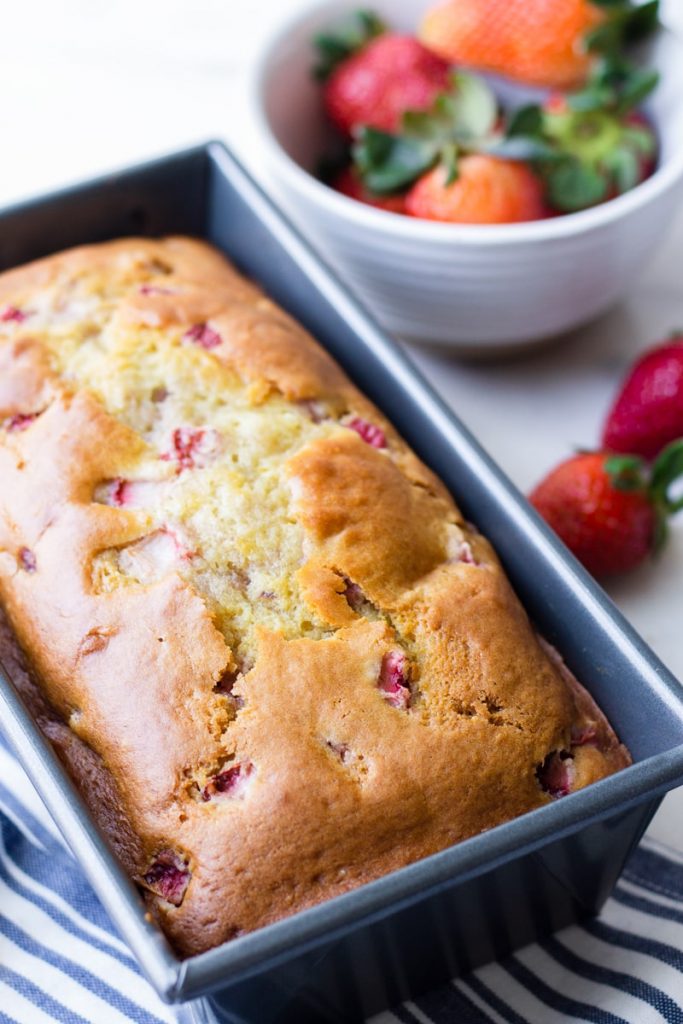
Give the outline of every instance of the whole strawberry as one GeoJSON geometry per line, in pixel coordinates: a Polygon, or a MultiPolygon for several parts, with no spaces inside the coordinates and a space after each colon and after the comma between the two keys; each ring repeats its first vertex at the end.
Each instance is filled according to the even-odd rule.
{"type": "Polygon", "coordinates": [[[683,472],[683,440],[669,446],[650,470],[638,455],[617,456],[604,452],[578,454],[560,464],[531,492],[530,501],[575,555],[594,576],[601,577],[629,571],[640,565],[664,542],[667,517],[679,510],[683,502],[670,499],[669,488],[683,472]]]}
{"type": "Polygon", "coordinates": [[[409,215],[425,219],[464,224],[496,224],[538,220],[547,215],[543,187],[539,179],[527,165],[499,159],[482,154],[472,154],[461,158],[458,163],[458,174],[454,181],[448,183],[448,170],[441,164],[416,182],[406,196],[405,207],[409,215]]]}
{"type": "Polygon", "coordinates": [[[602,440],[604,447],[617,452],[633,452],[652,460],[670,442],[683,436],[683,335],[676,334],[668,341],[648,351],[638,360],[629,373],[615,402],[606,419],[602,440]]]}
{"type": "Polygon", "coordinates": [[[422,41],[446,58],[458,64],[503,75],[525,83],[547,87],[566,88],[582,84],[590,71],[597,52],[612,51],[649,34],[657,26],[658,0],[645,0],[640,4],[627,0],[478,0],[438,0],[427,11],[419,31],[422,41]]]}
{"type": "Polygon", "coordinates": [[[329,117],[345,136],[351,137],[356,126],[364,125],[391,132],[399,128],[403,114],[408,110],[419,111],[430,107],[438,95],[450,87],[450,65],[414,38],[387,32],[372,40],[351,56],[344,60],[333,70],[324,87],[324,104],[329,117]]]}
{"type": "Polygon", "coordinates": [[[522,82],[544,86],[569,87],[583,81],[590,67],[591,56],[583,42],[585,36],[604,21],[605,13],[585,0],[566,0],[549,4],[546,0],[441,0],[428,9],[419,32],[420,38],[438,52],[452,60],[471,67],[509,76],[522,82]]]}

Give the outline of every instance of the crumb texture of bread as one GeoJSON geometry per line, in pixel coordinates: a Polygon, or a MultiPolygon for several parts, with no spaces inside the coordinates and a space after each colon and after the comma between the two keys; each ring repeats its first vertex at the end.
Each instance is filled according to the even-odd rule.
{"type": "Polygon", "coordinates": [[[617,771],[631,761],[601,712],[552,650],[537,637],[487,541],[462,516],[445,488],[309,335],[210,246],[184,237],[159,241],[128,239],[75,249],[0,275],[0,602],[0,656],[70,771],[125,867],[145,891],[152,911],[181,955],[194,954],[378,877],[617,771]]]}

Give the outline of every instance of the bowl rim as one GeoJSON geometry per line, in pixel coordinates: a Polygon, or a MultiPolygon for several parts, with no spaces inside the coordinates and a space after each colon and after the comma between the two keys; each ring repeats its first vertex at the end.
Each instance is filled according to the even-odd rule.
{"type": "MultiPolygon", "coordinates": [[[[270,156],[293,189],[321,209],[360,228],[406,241],[445,246],[456,244],[473,247],[479,245],[506,246],[571,238],[609,226],[647,206],[671,190],[683,180],[683,145],[647,179],[625,194],[586,210],[535,221],[495,225],[464,225],[425,220],[385,211],[343,195],[322,182],[293,159],[278,140],[265,111],[265,90],[273,59],[291,35],[306,24],[318,11],[340,7],[339,0],[314,0],[280,18],[264,39],[251,66],[248,84],[248,98],[252,116],[260,138],[270,156]]],[[[683,37],[664,21],[659,30],[679,47],[683,63],[683,37]]]]}

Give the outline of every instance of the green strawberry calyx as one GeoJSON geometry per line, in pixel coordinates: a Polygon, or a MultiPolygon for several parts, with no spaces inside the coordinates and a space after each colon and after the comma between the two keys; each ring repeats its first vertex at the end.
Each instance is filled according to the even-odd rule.
{"type": "Polygon", "coordinates": [[[616,490],[642,494],[648,498],[652,505],[655,516],[654,549],[659,550],[664,544],[667,534],[667,520],[683,508],[683,438],[672,442],[663,449],[653,464],[649,466],[643,458],[633,455],[612,455],[605,460],[604,468],[616,490]]]}
{"type": "Polygon", "coordinates": [[[359,127],[352,151],[355,166],[367,188],[379,195],[392,193],[406,188],[440,162],[447,168],[446,185],[458,179],[458,157],[467,153],[485,151],[503,137],[497,128],[498,106],[493,92],[481,77],[461,72],[453,72],[451,90],[438,96],[427,111],[408,111],[403,115],[400,134],[393,134],[367,126],[359,127]]]}
{"type": "Polygon", "coordinates": [[[584,39],[585,46],[590,52],[603,53],[619,53],[627,46],[641,42],[655,31],[659,24],[659,0],[647,0],[643,3],[635,3],[631,0],[591,0],[594,6],[602,9],[606,16],[602,23],[590,31],[584,39]]]}
{"type": "Polygon", "coordinates": [[[530,104],[515,111],[508,122],[505,141],[495,149],[498,155],[532,161],[545,184],[549,202],[559,213],[575,212],[631,190],[644,178],[646,166],[654,160],[657,148],[656,136],[643,117],[635,113],[635,109],[656,87],[659,77],[656,71],[642,69],[618,56],[600,58],[583,91],[552,98],[543,105],[530,104]]]}
{"type": "Polygon", "coordinates": [[[623,115],[633,110],[647,98],[658,84],[660,74],[654,69],[641,66],[629,60],[621,54],[604,54],[597,59],[584,87],[567,95],[568,105],[577,112],[585,112],[595,110],[605,110],[617,115],[623,115]]]}
{"type": "Polygon", "coordinates": [[[327,79],[337,66],[387,30],[385,23],[373,12],[365,10],[359,10],[349,14],[332,25],[327,29],[315,35],[313,42],[318,54],[318,62],[313,70],[314,77],[320,81],[327,79]]]}

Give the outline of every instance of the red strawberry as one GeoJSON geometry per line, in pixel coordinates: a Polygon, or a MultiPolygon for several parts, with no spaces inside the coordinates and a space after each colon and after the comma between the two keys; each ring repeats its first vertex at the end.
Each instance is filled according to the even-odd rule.
{"type": "Polygon", "coordinates": [[[401,214],[405,214],[405,199],[403,195],[397,194],[381,196],[372,192],[366,188],[354,167],[350,165],[338,173],[331,183],[331,187],[348,197],[383,210],[401,214]]]}
{"type": "Polygon", "coordinates": [[[609,53],[651,33],[657,25],[657,2],[636,3],[631,0],[438,0],[427,11],[419,30],[419,37],[437,52],[454,62],[502,75],[527,84],[564,88],[582,83],[595,64],[598,51],[609,53]]]}
{"type": "Polygon", "coordinates": [[[548,86],[568,87],[583,81],[590,67],[591,57],[583,43],[583,37],[605,18],[604,12],[585,0],[564,0],[554,3],[547,0],[442,0],[428,9],[419,31],[420,37],[437,51],[452,60],[484,70],[495,72],[526,83],[548,86]]]}
{"type": "Polygon", "coordinates": [[[664,540],[666,517],[683,506],[683,502],[670,499],[668,492],[672,483],[683,471],[683,441],[668,447],[649,473],[643,460],[636,456],[614,456],[604,452],[578,454],[560,464],[531,492],[530,501],[564,542],[589,571],[598,577],[627,571],[639,566],[664,540]]]}
{"type": "Polygon", "coordinates": [[[606,420],[603,432],[603,444],[605,448],[620,452],[633,452],[652,460],[669,442],[683,436],[683,334],[677,334],[668,341],[646,352],[633,366],[606,420]]]}
{"type": "Polygon", "coordinates": [[[471,154],[458,160],[458,177],[450,184],[446,184],[448,171],[442,164],[419,179],[406,196],[405,204],[408,215],[425,219],[458,223],[494,224],[538,220],[546,215],[543,185],[526,164],[504,160],[481,154],[471,154]]]}
{"type": "Polygon", "coordinates": [[[346,136],[351,137],[356,126],[366,125],[390,132],[398,130],[401,124],[402,115],[407,111],[425,110],[431,106],[437,96],[451,88],[449,63],[437,56],[412,37],[386,33],[373,40],[358,52],[344,60],[332,73],[324,86],[324,101],[327,112],[331,119],[346,136]]]}

